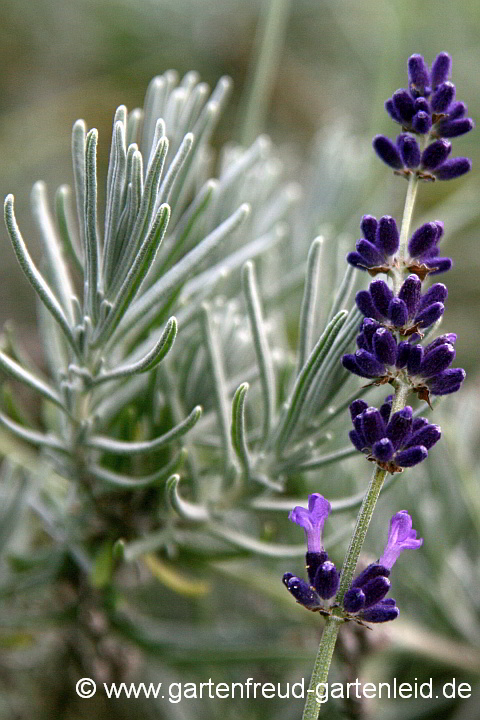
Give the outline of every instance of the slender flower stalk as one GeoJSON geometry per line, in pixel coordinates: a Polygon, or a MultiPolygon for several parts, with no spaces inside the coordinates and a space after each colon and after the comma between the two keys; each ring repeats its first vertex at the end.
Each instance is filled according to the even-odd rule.
{"type": "Polygon", "coordinates": [[[354,428],[350,433],[351,442],[375,464],[371,481],[362,503],[343,565],[334,601],[327,606],[312,602],[313,587],[297,578],[295,588],[287,586],[298,602],[327,616],[304,707],[303,720],[317,720],[340,625],[346,621],[386,622],[394,619],[400,614],[394,599],[385,597],[390,587],[389,577],[392,566],[404,549],[421,547],[423,540],[417,538],[408,512],[401,511],[392,517],[387,544],[382,557],[354,578],[356,567],[376,504],[388,473],[400,472],[424,460],[441,435],[439,426],[430,424],[426,418],[415,418],[407,400],[412,391],[429,403],[430,393],[442,395],[457,391],[466,375],[461,368],[448,368],[454,357],[456,334],[444,334],[427,345],[414,344],[423,337],[422,331],[442,317],[447,288],[439,282],[422,295],[422,284],[428,274],[448,271],[452,263],[451,258],[439,258],[437,245],[443,234],[443,223],[437,221],[423,225],[409,237],[419,181],[453,179],[468,171],[472,165],[466,157],[447,160],[452,145],[445,138],[468,132],[474,125],[472,119],[463,119],[466,109],[463,103],[455,103],[455,86],[448,81],[452,61],[446,53],[439,53],[430,72],[420,54],[409,58],[409,90],[397,90],[386,104],[387,111],[403,130],[395,145],[388,137],[374,137],[373,146],[379,157],[398,174],[409,179],[400,233],[393,218],[384,215],[379,221],[368,215],[363,217],[361,227],[363,235],[347,258],[348,263],[374,276],[381,272],[391,278],[391,289],[384,280],[373,280],[368,291],[357,292],[356,304],[365,317],[359,329],[356,354],[343,355],[342,363],[351,373],[374,380],[372,384],[390,383],[396,393],[378,409],[369,406],[362,400],[352,401],[350,408],[354,428]]]}
{"type": "MultiPolygon", "coordinates": [[[[358,514],[354,531],[344,561],[340,577],[340,585],[334,602],[341,607],[346,593],[352,582],[355,571],[373,513],[387,475],[387,470],[376,466],[369,486],[358,514]]],[[[343,612],[339,610],[327,618],[313,669],[303,713],[302,720],[316,720],[319,716],[322,705],[318,702],[316,692],[317,688],[324,688],[327,681],[334,650],[340,626],[344,620],[343,612]]],[[[399,383],[396,389],[392,407],[392,413],[400,410],[405,406],[409,388],[399,383]]]]}

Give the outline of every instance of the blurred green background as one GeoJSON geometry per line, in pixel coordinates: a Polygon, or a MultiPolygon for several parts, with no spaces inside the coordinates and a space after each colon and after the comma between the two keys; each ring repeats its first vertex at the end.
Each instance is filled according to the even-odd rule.
{"type": "MultiPolygon", "coordinates": [[[[36,244],[28,207],[31,184],[44,178],[52,192],[60,183],[71,182],[70,133],[73,122],[80,117],[100,130],[100,176],[105,173],[113,111],[122,102],[130,108],[141,105],[150,78],[172,66],[182,73],[195,68],[212,85],[225,72],[234,79],[234,92],[215,140],[241,139],[241,112],[255,46],[255,32],[268,4],[266,0],[70,0],[2,0],[0,101],[0,188],[2,196],[11,191],[16,195],[18,219],[31,248],[36,244]]],[[[394,137],[398,130],[383,110],[383,101],[406,82],[406,58],[414,52],[421,52],[430,63],[439,51],[446,50],[453,56],[453,76],[458,98],[467,101],[472,118],[480,117],[480,6],[468,1],[368,0],[360,3],[319,0],[297,0],[291,3],[285,40],[280,54],[263,131],[271,135],[286,159],[286,174],[304,185],[306,177],[304,167],[296,158],[309,159],[314,133],[335,123],[345,124],[352,134],[361,136],[368,151],[374,133],[383,132],[394,137]]],[[[457,348],[459,362],[475,372],[480,338],[480,324],[476,321],[480,301],[478,235],[479,141],[475,132],[454,141],[454,154],[473,158],[473,173],[459,180],[422,187],[416,218],[445,219],[446,229],[444,245],[454,257],[455,267],[449,276],[450,297],[444,323],[459,333],[457,348]]],[[[365,187],[365,203],[346,214],[338,208],[325,208],[324,221],[336,223],[335,229],[356,237],[361,213],[400,215],[402,191],[371,152],[367,175],[358,179],[365,187]],[[382,191],[373,196],[371,192],[380,182],[382,191]]],[[[21,278],[5,232],[2,227],[3,262],[0,271],[0,311],[2,319],[13,317],[29,333],[29,322],[34,316],[33,294],[21,278]]]]}
{"type": "MultiPolygon", "coordinates": [[[[2,0],[0,34],[0,194],[15,193],[17,217],[35,259],[39,250],[28,207],[32,182],[44,178],[52,192],[61,182],[71,183],[70,136],[72,123],[81,116],[100,131],[100,179],[105,178],[113,110],[122,102],[130,109],[141,105],[149,79],[171,67],[182,73],[195,68],[212,87],[223,73],[232,76],[235,90],[215,137],[216,144],[242,139],[242,121],[256,46],[256,34],[269,3],[255,0],[2,0]]],[[[453,413],[446,425],[447,440],[423,474],[423,497],[412,481],[381,502],[372,537],[384,542],[386,518],[392,507],[416,509],[419,534],[426,537],[424,560],[407,565],[403,586],[396,595],[417,623],[379,630],[374,639],[350,631],[341,650],[348,673],[356,671],[367,650],[378,649],[380,660],[361,670],[369,680],[382,679],[387,670],[406,679],[422,675],[446,682],[454,676],[475,683],[480,673],[479,644],[478,540],[480,531],[477,473],[479,360],[480,267],[479,234],[480,145],[476,131],[454,141],[454,154],[473,158],[473,172],[457,181],[422,186],[414,222],[443,219],[446,229],[444,248],[456,263],[448,278],[450,294],[443,329],[458,332],[456,364],[470,371],[461,398],[447,406],[453,413]],[[416,587],[415,601],[409,599],[408,586],[416,587]]],[[[288,21],[262,131],[271,135],[285,164],[286,177],[308,186],[308,168],[318,130],[321,138],[341,126],[365,151],[365,168],[351,182],[357,190],[332,206],[320,196],[321,222],[330,224],[333,235],[347,233],[354,241],[362,213],[401,215],[405,188],[370,151],[372,135],[382,132],[394,137],[398,130],[383,110],[383,101],[406,82],[406,60],[411,53],[421,52],[429,63],[442,49],[451,53],[458,99],[467,101],[471,117],[480,119],[480,5],[470,1],[371,0],[353,1],[295,0],[290,3],[288,21]]],[[[205,656],[201,654],[202,635],[191,637],[177,619],[191,612],[190,602],[162,589],[158,626],[143,629],[159,659],[151,663],[148,681],[166,677],[162,634],[178,633],[179,646],[172,655],[169,679],[235,681],[254,673],[256,681],[295,680],[309,674],[319,633],[317,618],[295,608],[279,582],[286,563],[251,561],[249,609],[236,597],[235,567],[227,563],[217,565],[223,595],[193,609],[200,624],[203,615],[217,618],[215,638],[207,637],[205,656]],[[223,634],[231,640],[233,627],[246,646],[217,659],[211,648],[223,634]],[[257,598],[254,587],[261,584],[268,564],[268,580],[276,589],[257,598]],[[258,640],[265,643],[263,653],[250,647],[258,640]],[[257,625],[249,627],[249,612],[255,615],[257,625]]],[[[0,322],[13,318],[30,353],[38,355],[33,292],[23,278],[2,227],[2,261],[0,269],[0,322]]],[[[328,717],[477,718],[479,691],[469,703],[383,705],[379,716],[369,707],[330,709],[328,717]]],[[[201,711],[196,705],[194,717],[246,717],[297,718],[300,705],[275,703],[275,713],[267,704],[201,711]]],[[[144,717],[190,717],[183,704],[153,711],[138,704],[129,706],[144,717]]],[[[104,706],[91,704],[88,716],[81,705],[60,717],[106,717],[104,706]]],[[[39,697],[58,696],[53,675],[51,687],[38,689],[39,697]]],[[[154,598],[143,594],[137,601],[151,607],[154,598]]],[[[346,678],[337,668],[335,679],[346,678]]],[[[288,537],[298,543],[298,533],[288,537]]]]}

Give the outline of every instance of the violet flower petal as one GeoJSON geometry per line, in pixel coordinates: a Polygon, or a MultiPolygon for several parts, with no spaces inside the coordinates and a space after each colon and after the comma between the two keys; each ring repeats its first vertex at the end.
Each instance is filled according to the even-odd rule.
{"type": "Polygon", "coordinates": [[[459,157],[457,158],[453,158],[445,162],[434,171],[435,177],[440,180],[448,180],[455,179],[470,171],[473,163],[467,158],[459,157]]]}
{"type": "Polygon", "coordinates": [[[421,296],[421,290],[422,284],[420,279],[415,275],[413,274],[408,276],[402,285],[398,294],[399,299],[404,300],[408,313],[408,318],[411,319],[417,311],[421,296]]]}
{"type": "Polygon", "coordinates": [[[318,595],[310,586],[306,581],[295,576],[290,573],[286,573],[283,577],[283,582],[296,601],[308,609],[314,609],[321,606],[321,602],[318,595]]]}
{"type": "Polygon", "coordinates": [[[393,255],[399,249],[399,231],[395,219],[390,216],[382,216],[379,221],[377,227],[375,244],[388,256],[393,255]]]}
{"type": "Polygon", "coordinates": [[[387,317],[389,304],[393,297],[393,292],[383,280],[378,279],[371,282],[369,287],[369,291],[375,307],[380,314],[387,317]]]}
{"type": "Polygon", "coordinates": [[[400,134],[397,139],[397,146],[403,165],[410,169],[414,169],[418,167],[420,163],[420,159],[421,155],[419,146],[416,139],[410,135],[406,134],[400,134]]]}
{"type": "Polygon", "coordinates": [[[423,152],[421,158],[421,165],[423,169],[433,171],[446,161],[451,151],[452,145],[448,140],[440,139],[427,146],[427,147],[423,152]]]}
{"type": "Polygon", "coordinates": [[[447,81],[439,85],[438,87],[432,96],[430,103],[433,112],[440,113],[446,112],[454,100],[456,91],[455,86],[453,83],[447,81]]]}
{"type": "Polygon", "coordinates": [[[367,608],[371,607],[383,599],[388,592],[391,584],[387,577],[382,576],[378,576],[362,586],[362,590],[365,596],[365,602],[364,607],[367,608]]]}
{"type": "Polygon", "coordinates": [[[414,232],[408,243],[408,251],[411,257],[416,257],[424,254],[436,244],[438,230],[436,225],[433,221],[422,225],[414,232]]]}
{"type": "Polygon", "coordinates": [[[373,348],[376,358],[382,363],[386,365],[395,365],[395,363],[397,352],[397,343],[390,331],[385,328],[380,328],[376,330],[373,339],[373,348]]]}
{"type": "Polygon", "coordinates": [[[361,414],[361,423],[363,434],[369,446],[371,446],[376,442],[383,438],[385,434],[385,424],[379,411],[374,407],[370,407],[361,414]]]}
{"type": "Polygon", "coordinates": [[[381,160],[393,169],[399,170],[403,168],[403,163],[399,151],[396,146],[388,137],[381,135],[377,135],[373,140],[373,148],[381,160]]]}
{"type": "Polygon", "coordinates": [[[372,451],[372,455],[380,462],[388,462],[393,456],[395,452],[395,449],[392,443],[389,439],[384,437],[378,441],[373,444],[372,451]]]}
{"type": "Polygon", "coordinates": [[[412,467],[426,459],[428,455],[427,449],[423,446],[415,446],[396,453],[395,460],[400,467],[412,467]]]}
{"type": "Polygon", "coordinates": [[[437,55],[432,65],[431,72],[431,85],[434,90],[442,83],[443,83],[450,77],[452,60],[447,52],[442,52],[437,55]]]}
{"type": "Polygon", "coordinates": [[[386,435],[390,440],[395,450],[396,450],[404,445],[411,432],[413,417],[413,412],[411,406],[407,406],[404,408],[394,413],[388,423],[386,429],[386,435]]]}
{"type": "Polygon", "coordinates": [[[432,126],[432,121],[429,113],[422,111],[418,111],[414,116],[412,120],[412,127],[414,131],[420,134],[425,134],[429,132],[432,126]]]}
{"type": "Polygon", "coordinates": [[[330,561],[326,561],[318,568],[313,585],[319,596],[323,599],[328,600],[336,595],[340,582],[340,575],[334,564],[330,561]]]}
{"type": "Polygon", "coordinates": [[[412,518],[406,510],[401,510],[391,517],[387,541],[384,551],[378,563],[390,569],[391,569],[402,552],[407,549],[415,549],[419,547],[423,544],[423,539],[417,539],[416,532],[412,527],[412,518]]]}
{"type": "Polygon", "coordinates": [[[397,608],[393,599],[385,599],[376,605],[366,610],[361,613],[362,619],[368,622],[377,623],[381,623],[393,620],[397,618],[399,614],[399,609],[397,608]],[[391,603],[393,600],[393,606],[391,603]]]}
{"type": "Polygon", "coordinates": [[[297,506],[290,512],[289,517],[290,520],[304,528],[309,552],[323,552],[322,535],[324,523],[329,514],[331,509],[331,505],[323,496],[318,493],[314,493],[309,496],[308,503],[308,509],[301,506],[297,506]]]}
{"type": "Polygon", "coordinates": [[[408,312],[406,304],[404,301],[398,298],[393,298],[389,304],[388,313],[388,317],[391,321],[395,327],[403,327],[407,323],[408,319],[408,312]]]}
{"type": "Polygon", "coordinates": [[[405,449],[415,446],[424,446],[428,451],[441,438],[441,430],[440,426],[427,423],[427,424],[414,433],[406,444],[405,449]]]}
{"type": "Polygon", "coordinates": [[[455,357],[456,353],[453,345],[446,343],[440,345],[433,349],[425,356],[420,365],[419,372],[424,378],[431,378],[447,369],[455,357]]]}
{"type": "Polygon", "coordinates": [[[430,77],[428,67],[423,57],[418,54],[413,54],[408,60],[408,65],[409,87],[414,97],[427,95],[429,91],[430,77]]]}
{"type": "Polygon", "coordinates": [[[364,607],[365,603],[365,596],[361,588],[357,587],[352,587],[347,590],[344,596],[343,602],[343,606],[346,612],[351,613],[357,613],[364,607]]]}
{"type": "Polygon", "coordinates": [[[475,124],[471,118],[461,118],[452,120],[448,119],[441,122],[436,133],[445,138],[451,138],[460,136],[469,132],[475,127],[475,124]]]}

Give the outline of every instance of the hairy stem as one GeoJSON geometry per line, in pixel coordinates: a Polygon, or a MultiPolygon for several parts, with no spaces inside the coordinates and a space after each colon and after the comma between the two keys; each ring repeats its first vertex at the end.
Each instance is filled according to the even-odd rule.
{"type": "Polygon", "coordinates": [[[327,680],[330,666],[340,626],[342,619],[337,616],[333,615],[327,619],[322,636],[315,662],[311,680],[307,694],[307,698],[302,717],[302,720],[317,720],[320,710],[322,697],[325,693],[327,680]]]}

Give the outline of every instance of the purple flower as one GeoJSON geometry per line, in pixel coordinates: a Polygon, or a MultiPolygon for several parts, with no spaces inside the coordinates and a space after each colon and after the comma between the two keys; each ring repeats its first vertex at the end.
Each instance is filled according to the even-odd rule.
{"type": "MultiPolygon", "coordinates": [[[[374,380],[376,385],[394,381],[400,375],[404,382],[408,380],[412,392],[416,392],[419,398],[429,401],[429,395],[443,395],[456,392],[464,381],[466,374],[462,368],[449,368],[455,357],[455,349],[456,335],[452,333],[445,334],[437,338],[425,347],[421,345],[406,341],[397,342],[392,332],[376,321],[370,318],[364,318],[357,339],[358,350],[353,354],[347,354],[342,357],[342,363],[345,368],[356,375],[374,380]]],[[[436,283],[425,295],[431,294],[416,316],[417,320],[438,314],[437,306],[443,307],[442,302],[435,302],[435,298],[440,297],[443,289],[446,294],[446,287],[436,283]]],[[[421,320],[414,327],[421,325],[421,320]]],[[[417,332],[410,337],[417,337],[417,332]]]]}
{"type": "MultiPolygon", "coordinates": [[[[374,216],[366,215],[362,218],[361,227],[364,236],[356,241],[356,250],[347,254],[347,262],[361,270],[366,270],[372,275],[382,272],[388,274],[393,266],[399,262],[394,256],[399,247],[399,233],[395,218],[388,216],[384,216],[377,220],[374,216]]],[[[437,274],[450,270],[453,261],[447,257],[439,257],[439,244],[444,232],[444,227],[442,221],[434,221],[420,226],[413,234],[408,243],[409,256],[406,260],[404,265],[406,269],[415,274],[422,280],[429,274],[437,274]]],[[[452,160],[448,160],[433,172],[449,172],[450,167],[454,173],[457,160],[462,160],[457,158],[452,160]]],[[[430,162],[435,165],[435,160],[430,156],[430,162]]],[[[378,317],[365,312],[366,316],[378,317]]]]}
{"type": "MultiPolygon", "coordinates": [[[[413,234],[408,243],[408,250],[410,257],[406,262],[407,268],[412,272],[414,272],[423,280],[427,274],[439,274],[450,269],[452,265],[452,258],[444,257],[439,257],[439,250],[438,245],[444,233],[444,227],[442,221],[435,221],[426,223],[418,228],[413,234]]],[[[451,161],[447,161],[445,165],[451,161]]]]}
{"type": "Polygon", "coordinates": [[[413,170],[421,179],[432,180],[451,180],[471,170],[471,162],[466,158],[456,158],[446,161],[452,146],[443,138],[452,138],[467,133],[475,127],[472,118],[465,117],[468,109],[464,103],[455,100],[456,90],[455,85],[448,80],[451,69],[451,60],[449,54],[442,52],[435,58],[430,72],[421,55],[412,55],[408,61],[409,90],[399,89],[385,102],[385,108],[393,120],[401,125],[404,132],[397,138],[396,145],[387,137],[378,134],[373,141],[374,149],[382,160],[397,172],[408,176],[413,170]],[[420,158],[420,150],[417,141],[406,133],[414,135],[428,135],[428,139],[433,141],[425,149],[420,158]]]}
{"type": "Polygon", "coordinates": [[[350,614],[354,614],[361,613],[360,617],[363,617],[364,611],[374,607],[384,599],[390,588],[390,582],[388,578],[390,573],[390,569],[378,563],[372,563],[362,572],[355,578],[350,587],[345,594],[343,601],[344,609],[350,614]]]}
{"type": "Polygon", "coordinates": [[[434,170],[434,174],[437,179],[444,180],[454,179],[470,171],[472,164],[468,158],[460,157],[459,157],[448,160],[434,170]]]}
{"type": "Polygon", "coordinates": [[[356,295],[356,303],[359,310],[367,317],[375,320],[393,331],[397,331],[404,335],[410,335],[418,329],[425,329],[438,320],[444,312],[444,302],[448,295],[446,285],[439,283],[434,284],[427,292],[422,295],[421,290],[421,281],[415,273],[408,276],[401,286],[397,298],[384,280],[377,279],[371,282],[368,290],[359,291],[356,295]]]}
{"type": "Polygon", "coordinates": [[[308,573],[310,584],[291,573],[285,573],[282,580],[290,593],[294,596],[298,603],[313,611],[325,609],[325,603],[336,595],[339,586],[340,576],[334,564],[328,559],[328,555],[324,550],[322,541],[323,525],[331,509],[330,503],[321,494],[315,493],[309,496],[308,503],[308,509],[298,505],[289,513],[289,519],[304,528],[307,541],[306,566],[308,573]]]}
{"type": "MultiPolygon", "coordinates": [[[[460,119],[463,120],[466,112],[466,107],[463,103],[455,102],[456,89],[454,84],[448,80],[451,69],[451,59],[447,53],[440,53],[433,62],[431,72],[421,55],[412,55],[408,61],[409,89],[398,89],[385,104],[386,110],[394,121],[402,125],[403,129],[413,133],[422,134],[430,131],[438,137],[453,137],[449,132],[450,125],[460,119]]],[[[469,132],[473,127],[473,122],[469,117],[467,123],[462,124],[462,130],[457,133],[469,132]]]]}
{"type": "Polygon", "coordinates": [[[451,151],[451,143],[444,139],[439,139],[426,147],[421,156],[421,162],[422,170],[431,172],[442,166],[447,159],[451,151]]]}
{"type": "Polygon", "coordinates": [[[410,346],[409,356],[407,360],[407,367],[411,381],[421,397],[423,388],[425,388],[424,396],[428,393],[435,395],[443,395],[450,394],[459,390],[466,376],[465,371],[461,368],[449,368],[455,357],[455,350],[456,334],[449,333],[438,337],[425,347],[419,346],[410,346]]]}
{"type": "Polygon", "coordinates": [[[391,257],[397,252],[399,245],[399,234],[395,219],[389,216],[384,216],[377,220],[374,216],[364,215],[360,226],[364,236],[356,241],[356,251],[347,254],[347,260],[350,264],[363,270],[374,269],[380,272],[388,272],[391,262],[391,257]]]}
{"type": "Polygon", "coordinates": [[[308,609],[315,610],[321,608],[322,604],[318,595],[314,589],[304,580],[290,573],[285,573],[282,580],[284,584],[299,604],[301,604],[308,609]]]}
{"type": "Polygon", "coordinates": [[[288,514],[291,521],[304,528],[307,544],[308,552],[323,552],[322,536],[324,524],[331,510],[331,505],[323,496],[318,493],[312,493],[308,499],[308,509],[301,506],[297,506],[288,514]]]}
{"type": "Polygon", "coordinates": [[[355,401],[350,406],[350,410],[354,428],[348,435],[356,448],[367,455],[367,459],[375,462],[390,473],[401,472],[403,467],[412,467],[427,458],[429,449],[440,439],[441,431],[439,426],[430,424],[425,418],[413,418],[412,409],[409,405],[390,416],[391,410],[391,400],[387,400],[381,408],[369,407],[362,401],[355,401]]]}
{"type": "Polygon", "coordinates": [[[377,135],[373,140],[373,146],[375,151],[382,161],[395,170],[404,170],[404,162],[398,147],[387,137],[383,135],[377,135]]]}
{"type": "Polygon", "coordinates": [[[415,549],[419,547],[423,544],[423,539],[417,539],[416,532],[412,527],[412,519],[406,510],[402,510],[394,515],[391,519],[387,542],[383,553],[379,561],[379,563],[390,570],[399,557],[402,552],[407,549],[415,549]]]}
{"type": "Polygon", "coordinates": [[[389,621],[398,617],[399,611],[394,600],[385,598],[390,588],[389,575],[394,564],[402,552],[406,549],[414,549],[420,547],[423,543],[423,539],[417,539],[416,531],[412,529],[412,520],[407,511],[403,510],[395,514],[391,519],[387,543],[383,554],[378,561],[369,565],[354,579],[343,600],[343,605],[346,612],[366,621],[375,623],[389,621]]]}

